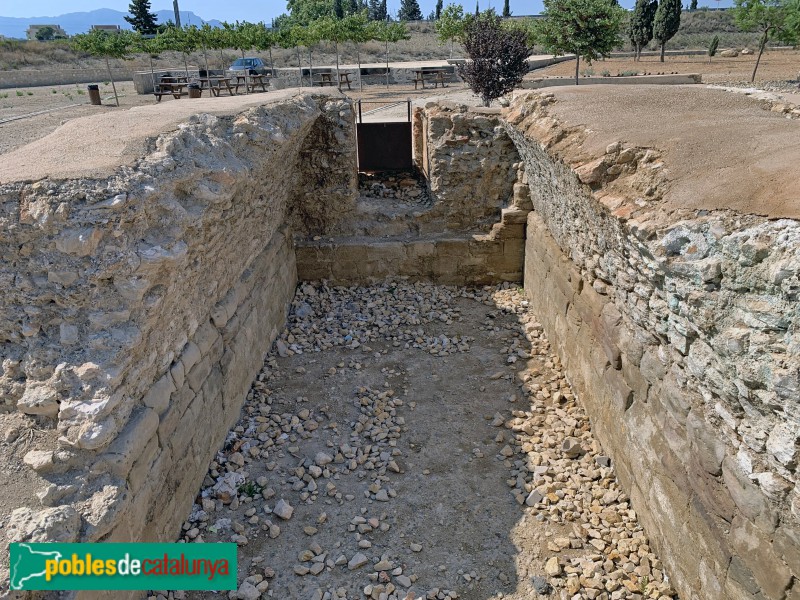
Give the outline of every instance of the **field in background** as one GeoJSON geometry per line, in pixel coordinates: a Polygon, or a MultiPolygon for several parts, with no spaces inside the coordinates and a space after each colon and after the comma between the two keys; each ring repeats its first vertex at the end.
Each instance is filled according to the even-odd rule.
{"type": "MultiPolygon", "coordinates": [[[[705,49],[715,33],[720,36],[720,49],[731,48],[756,47],[758,35],[754,33],[744,33],[738,30],[729,11],[699,11],[683,12],[680,32],[667,44],[667,49],[705,49]]],[[[0,70],[25,69],[59,66],[70,68],[103,67],[105,61],[74,52],[69,47],[67,42],[24,42],[0,41],[0,70]]],[[[450,47],[438,44],[433,23],[414,23],[410,25],[411,40],[389,45],[389,57],[391,61],[401,61],[435,59],[447,59],[450,55],[450,47]]],[[[361,62],[382,62],[386,58],[383,44],[371,42],[361,46],[361,62]]],[[[236,58],[242,55],[238,52],[230,50],[223,52],[222,58],[218,51],[208,52],[208,61],[211,68],[227,67],[236,58]]],[[[273,57],[276,67],[296,67],[299,61],[295,50],[273,49],[273,57]]],[[[336,59],[333,45],[321,44],[313,53],[313,64],[334,64],[336,59]]],[[[176,67],[183,64],[184,55],[174,52],[165,52],[155,62],[156,67],[176,67]]],[[[112,61],[120,66],[140,70],[149,69],[149,63],[146,57],[139,55],[129,61],[112,61]]],[[[357,59],[356,49],[351,43],[342,46],[341,60],[348,63],[355,63],[357,59]]],[[[187,58],[192,65],[205,66],[205,61],[202,52],[194,52],[187,58]]],[[[248,56],[258,56],[269,61],[269,52],[247,52],[248,56]]],[[[455,45],[454,56],[462,57],[462,47],[455,45]]],[[[301,57],[304,65],[308,65],[308,53],[304,51],[301,57]]],[[[627,44],[622,50],[631,50],[627,44]]]]}

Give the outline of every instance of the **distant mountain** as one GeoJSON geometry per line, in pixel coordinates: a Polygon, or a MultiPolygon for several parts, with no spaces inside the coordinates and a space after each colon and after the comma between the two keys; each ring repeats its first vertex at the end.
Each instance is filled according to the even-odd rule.
{"type": "MultiPolygon", "coordinates": [[[[58,16],[35,17],[29,18],[0,17],[0,35],[11,38],[25,38],[28,26],[34,24],[58,24],[70,35],[87,32],[92,25],[117,25],[128,30],[132,27],[123,19],[128,13],[110,9],[98,9],[90,12],[79,12],[69,13],[58,16]]],[[[207,22],[212,26],[221,26],[220,20],[205,20],[190,11],[181,11],[181,21],[183,25],[189,24],[200,25],[207,22]]],[[[155,11],[159,24],[174,19],[174,13],[170,10],[155,11]]]]}

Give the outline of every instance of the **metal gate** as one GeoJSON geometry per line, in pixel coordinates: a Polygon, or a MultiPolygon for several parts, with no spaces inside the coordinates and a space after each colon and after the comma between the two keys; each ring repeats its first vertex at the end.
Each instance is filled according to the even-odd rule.
{"type": "Polygon", "coordinates": [[[411,99],[398,102],[374,101],[358,101],[357,142],[359,171],[372,172],[408,170],[413,168],[412,146],[411,99]],[[370,109],[374,105],[380,105],[370,109]]]}

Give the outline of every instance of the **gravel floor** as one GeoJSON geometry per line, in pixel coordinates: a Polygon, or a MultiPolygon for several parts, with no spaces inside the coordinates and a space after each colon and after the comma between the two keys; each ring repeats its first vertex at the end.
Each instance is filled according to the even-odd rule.
{"type": "MultiPolygon", "coordinates": [[[[304,283],[299,286],[287,327],[274,345],[249,393],[241,418],[213,462],[181,536],[187,543],[233,541],[240,545],[238,591],[217,595],[253,600],[260,597],[308,599],[526,599],[538,597],[608,599],[674,598],[674,591],[615,478],[611,462],[593,436],[587,418],[520,289],[515,286],[475,290],[391,281],[367,288],[331,288],[304,283]]],[[[159,593],[177,598],[205,598],[218,596],[207,592],[159,593]]]]}

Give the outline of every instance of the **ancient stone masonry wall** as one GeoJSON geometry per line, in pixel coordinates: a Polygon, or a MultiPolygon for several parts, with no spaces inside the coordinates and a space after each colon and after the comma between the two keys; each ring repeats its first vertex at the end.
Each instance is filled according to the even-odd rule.
{"type": "Polygon", "coordinates": [[[669,192],[667,169],[657,150],[611,144],[603,156],[588,156],[580,150],[585,131],[561,124],[547,112],[552,96],[529,95],[518,97],[507,112],[508,131],[524,159],[534,210],[529,216],[526,249],[525,288],[591,417],[597,434],[616,462],[616,469],[682,598],[796,598],[800,592],[800,492],[797,469],[800,428],[800,303],[800,223],[788,219],[772,220],[725,211],[660,211],[659,199],[669,192]]]}
{"type": "Polygon", "coordinates": [[[110,178],[12,183],[0,186],[0,245],[3,294],[0,303],[0,340],[3,352],[0,373],[0,409],[36,415],[41,427],[58,429],[58,446],[32,450],[24,460],[50,482],[39,495],[45,509],[21,508],[9,522],[13,539],[112,540],[173,540],[213,457],[238,414],[249,386],[284,321],[297,278],[290,227],[324,229],[354,206],[356,186],[352,113],[348,101],[328,96],[299,95],[267,106],[255,106],[232,116],[199,115],[150,141],[148,151],[132,166],[118,168],[110,178]],[[305,155],[316,147],[325,153],[330,174],[316,184],[313,208],[294,205],[308,201],[305,155]]]}
{"type": "Polygon", "coordinates": [[[488,231],[500,218],[500,209],[507,207],[514,192],[514,184],[518,181],[519,153],[504,129],[499,109],[471,107],[445,102],[430,103],[423,109],[417,108],[414,112],[414,155],[417,166],[427,177],[431,194],[436,201],[429,217],[438,229],[421,228],[421,231],[488,231]]]}
{"type": "MultiPolygon", "coordinates": [[[[298,269],[300,279],[313,280],[325,279],[334,284],[364,283],[394,276],[453,285],[477,285],[521,281],[524,256],[525,221],[530,207],[529,192],[519,155],[502,124],[499,110],[476,108],[441,101],[414,111],[414,152],[416,165],[427,176],[430,204],[396,203],[381,199],[361,198],[354,212],[346,213],[331,230],[336,236],[301,235],[296,238],[298,269]]],[[[297,206],[313,206],[312,202],[298,202],[297,206]]]]}

